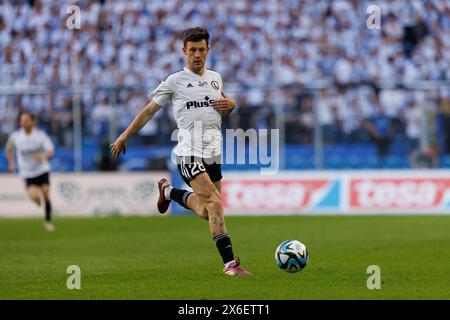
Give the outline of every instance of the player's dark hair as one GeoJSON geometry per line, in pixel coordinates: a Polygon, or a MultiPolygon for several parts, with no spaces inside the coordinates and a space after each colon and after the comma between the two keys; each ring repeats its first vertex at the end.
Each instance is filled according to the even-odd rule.
{"type": "Polygon", "coordinates": [[[18,118],[20,119],[22,116],[23,115],[27,115],[34,121],[36,120],[36,116],[32,113],[28,111],[21,111],[18,118]]]}
{"type": "Polygon", "coordinates": [[[183,44],[185,48],[188,41],[195,42],[205,40],[207,44],[208,47],[209,43],[209,40],[210,36],[207,30],[207,29],[199,27],[195,27],[187,29],[183,32],[183,44]]]}

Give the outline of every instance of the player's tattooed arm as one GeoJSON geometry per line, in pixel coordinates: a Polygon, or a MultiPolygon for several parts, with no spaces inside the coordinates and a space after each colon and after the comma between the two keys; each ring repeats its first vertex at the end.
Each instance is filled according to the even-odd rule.
{"type": "Polygon", "coordinates": [[[117,138],[115,142],[110,145],[112,154],[115,161],[119,156],[121,152],[125,154],[126,152],[126,142],[129,138],[140,130],[146,123],[152,119],[155,114],[161,107],[154,101],[149,102],[139,113],[134,119],[125,131],[117,138]]]}
{"type": "Polygon", "coordinates": [[[226,117],[227,116],[234,110],[236,106],[236,101],[228,97],[222,91],[221,95],[222,94],[223,99],[215,100],[213,103],[213,107],[220,113],[222,117],[226,117]]]}

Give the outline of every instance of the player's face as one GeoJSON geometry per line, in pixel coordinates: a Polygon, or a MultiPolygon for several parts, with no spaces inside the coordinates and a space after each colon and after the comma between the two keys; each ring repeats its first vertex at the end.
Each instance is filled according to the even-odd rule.
{"type": "Polygon", "coordinates": [[[187,59],[188,68],[196,73],[201,73],[204,68],[209,49],[205,39],[200,41],[194,42],[188,41],[183,49],[183,53],[186,55],[187,59]]]}
{"type": "Polygon", "coordinates": [[[32,129],[34,125],[34,121],[31,116],[27,114],[22,114],[20,118],[20,126],[26,130],[28,130],[27,131],[32,129]]]}

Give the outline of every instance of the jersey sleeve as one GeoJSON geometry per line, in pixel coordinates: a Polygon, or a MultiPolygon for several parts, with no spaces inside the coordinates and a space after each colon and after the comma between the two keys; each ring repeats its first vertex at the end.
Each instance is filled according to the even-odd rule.
{"type": "Polygon", "coordinates": [[[223,83],[222,78],[220,74],[218,74],[219,84],[220,87],[222,92],[224,92],[223,83]]]}
{"type": "Polygon", "coordinates": [[[15,133],[12,133],[8,138],[5,148],[8,149],[10,148],[15,149],[15,145],[16,135],[15,133]]]}
{"type": "Polygon", "coordinates": [[[158,87],[153,91],[149,94],[149,97],[159,105],[162,106],[168,105],[171,100],[173,95],[175,91],[175,79],[173,75],[170,75],[166,80],[162,81],[158,87]]]}
{"type": "Polygon", "coordinates": [[[45,151],[48,152],[54,152],[54,145],[52,141],[48,135],[44,133],[41,134],[43,134],[43,138],[42,145],[45,151]]]}

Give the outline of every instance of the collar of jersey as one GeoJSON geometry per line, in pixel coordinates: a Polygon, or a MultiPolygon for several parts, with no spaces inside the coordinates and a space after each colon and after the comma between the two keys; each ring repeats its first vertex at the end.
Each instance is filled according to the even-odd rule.
{"type": "Polygon", "coordinates": [[[35,130],[35,127],[33,127],[29,134],[27,134],[24,128],[20,128],[20,130],[23,134],[28,135],[26,136],[32,135],[35,130]]]}
{"type": "Polygon", "coordinates": [[[187,72],[190,73],[199,77],[204,77],[209,70],[205,68],[205,71],[203,75],[200,75],[196,73],[185,67],[182,68],[187,72]]]}

